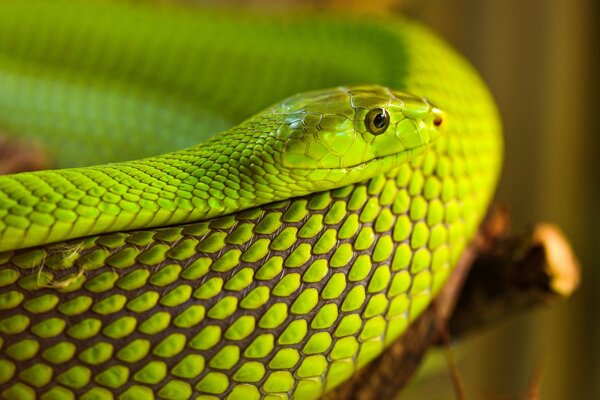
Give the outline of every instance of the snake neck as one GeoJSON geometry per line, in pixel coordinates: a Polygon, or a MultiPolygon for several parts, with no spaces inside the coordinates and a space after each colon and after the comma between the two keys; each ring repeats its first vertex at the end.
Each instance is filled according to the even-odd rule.
{"type": "Polygon", "coordinates": [[[276,165],[268,150],[273,144],[272,126],[278,122],[271,117],[269,126],[264,120],[251,121],[223,133],[204,143],[185,150],[135,161],[89,167],[26,173],[0,177],[0,251],[29,247],[105,232],[162,226],[204,219],[226,214],[260,204],[290,197],[294,189],[293,180],[285,169],[276,165]]]}

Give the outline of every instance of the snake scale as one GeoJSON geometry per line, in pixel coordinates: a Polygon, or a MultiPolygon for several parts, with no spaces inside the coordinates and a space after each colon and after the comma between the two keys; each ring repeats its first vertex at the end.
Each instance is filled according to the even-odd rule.
{"type": "Polygon", "coordinates": [[[416,23],[395,17],[249,13],[152,2],[58,1],[0,1],[0,133],[48,150],[59,169],[0,177],[0,393],[6,399],[214,399],[313,399],[342,383],[399,337],[437,294],[478,227],[494,189],[502,159],[501,127],[492,98],[473,68],[440,39],[416,23]]]}

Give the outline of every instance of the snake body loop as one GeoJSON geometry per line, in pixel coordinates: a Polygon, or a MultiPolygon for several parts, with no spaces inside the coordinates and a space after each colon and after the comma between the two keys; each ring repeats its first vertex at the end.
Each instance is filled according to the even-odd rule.
{"type": "Polygon", "coordinates": [[[54,156],[59,169],[0,177],[0,394],[7,399],[62,398],[141,398],[314,399],[348,379],[401,335],[442,287],[480,223],[493,192],[501,164],[501,129],[495,106],[482,80],[460,56],[426,29],[408,20],[325,16],[235,15],[223,10],[188,9],[182,6],[101,1],[33,1],[0,3],[0,132],[40,143],[54,156]]]}

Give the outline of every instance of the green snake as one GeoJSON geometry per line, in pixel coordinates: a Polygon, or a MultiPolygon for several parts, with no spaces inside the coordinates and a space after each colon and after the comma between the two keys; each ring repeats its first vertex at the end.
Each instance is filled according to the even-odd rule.
{"type": "Polygon", "coordinates": [[[473,68],[435,35],[414,22],[392,17],[239,13],[179,4],[54,1],[0,2],[0,133],[48,150],[59,169],[0,176],[0,393],[6,399],[151,399],[288,399],[313,399],[344,382],[402,334],[444,284],[485,214],[500,170],[502,154],[501,128],[493,100],[473,68]]]}

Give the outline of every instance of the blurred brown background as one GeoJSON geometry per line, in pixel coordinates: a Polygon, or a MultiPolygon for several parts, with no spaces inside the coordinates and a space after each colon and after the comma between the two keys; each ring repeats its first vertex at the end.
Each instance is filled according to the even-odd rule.
{"type": "MultiPolygon", "coordinates": [[[[545,308],[529,311],[459,343],[454,349],[466,389],[467,399],[600,399],[600,160],[600,141],[599,62],[596,46],[600,34],[597,19],[600,3],[594,0],[370,0],[281,0],[233,0],[236,6],[281,7],[296,6],[315,8],[332,7],[336,12],[377,13],[399,12],[422,21],[439,33],[470,59],[490,86],[503,116],[506,146],[505,164],[496,200],[508,204],[512,214],[514,230],[519,231],[536,222],[546,221],[558,224],[570,239],[583,267],[582,286],[570,301],[545,308]],[[539,389],[539,398],[529,392],[533,388],[539,389]],[[541,373],[541,383],[531,382],[541,373]]],[[[452,385],[443,354],[431,352],[419,375],[404,393],[403,399],[454,399],[452,385]]],[[[212,0],[199,0],[203,3],[223,4],[212,0]]]]}
{"type": "MultiPolygon", "coordinates": [[[[600,237],[600,162],[598,121],[600,114],[597,43],[600,36],[597,19],[599,3],[592,0],[431,0],[405,2],[401,8],[439,32],[473,62],[491,88],[502,114],[505,129],[506,157],[497,199],[507,203],[512,213],[514,229],[520,230],[534,222],[547,221],[558,224],[570,239],[583,267],[583,276],[581,288],[570,301],[543,309],[527,312],[458,345],[457,356],[469,399],[525,399],[532,378],[540,367],[543,375],[540,387],[540,399],[600,399],[600,237]]],[[[448,373],[426,374],[426,368],[403,397],[409,399],[440,399],[453,398],[448,373]]]]}

